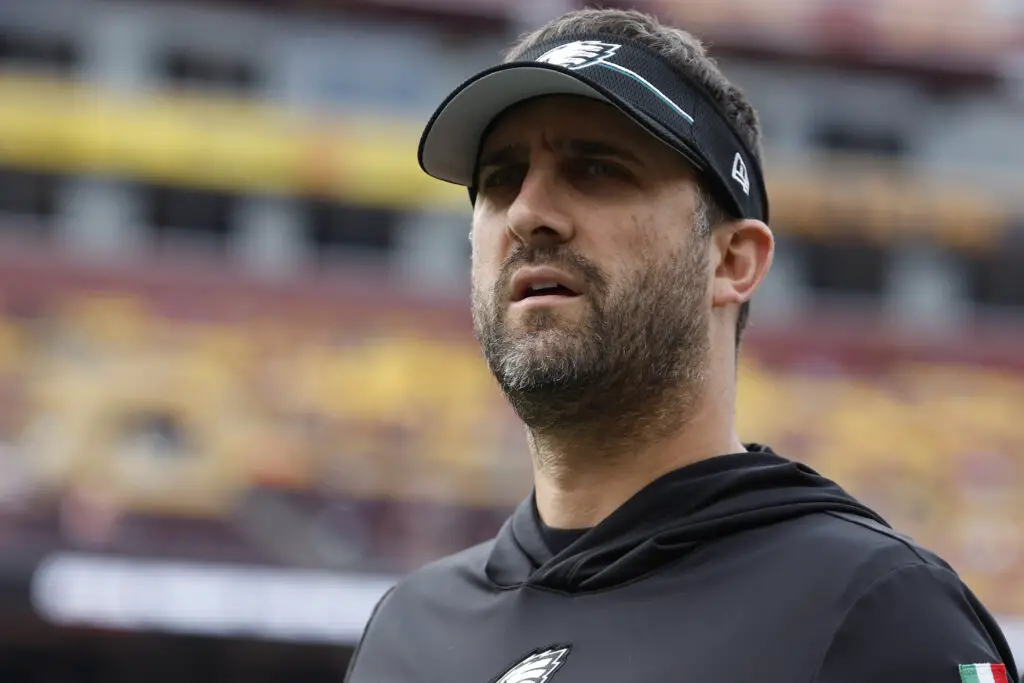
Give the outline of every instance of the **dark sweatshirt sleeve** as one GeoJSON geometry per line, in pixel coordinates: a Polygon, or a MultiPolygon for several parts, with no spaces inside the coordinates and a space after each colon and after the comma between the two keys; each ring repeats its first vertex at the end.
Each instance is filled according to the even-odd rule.
{"type": "Polygon", "coordinates": [[[957,683],[961,682],[960,665],[991,664],[1005,665],[1009,683],[1017,682],[1014,662],[1004,637],[993,619],[955,574],[947,568],[926,564],[916,564],[892,570],[876,580],[864,590],[849,610],[835,634],[813,683],[876,683],[880,681],[912,681],[926,683],[957,683]]]}

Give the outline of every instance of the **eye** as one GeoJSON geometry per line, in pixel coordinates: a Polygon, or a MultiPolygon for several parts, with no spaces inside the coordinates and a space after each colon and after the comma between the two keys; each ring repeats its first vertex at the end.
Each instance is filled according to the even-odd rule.
{"type": "Polygon", "coordinates": [[[525,165],[510,165],[497,168],[483,174],[480,179],[479,187],[480,191],[500,189],[517,186],[522,183],[525,173],[525,165]]]}
{"type": "Polygon", "coordinates": [[[590,180],[613,179],[627,179],[631,178],[631,174],[624,168],[620,165],[606,160],[596,159],[582,159],[574,164],[573,170],[576,175],[582,178],[590,180]]]}
{"type": "Polygon", "coordinates": [[[586,163],[586,167],[588,174],[596,176],[604,176],[615,175],[619,170],[612,164],[606,162],[594,161],[586,163]]]}

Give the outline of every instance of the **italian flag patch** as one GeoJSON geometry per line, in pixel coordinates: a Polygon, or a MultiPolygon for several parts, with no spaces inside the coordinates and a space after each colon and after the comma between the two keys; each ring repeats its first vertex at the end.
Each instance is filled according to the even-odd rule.
{"type": "Polygon", "coordinates": [[[1005,666],[1001,664],[973,664],[969,665],[960,665],[959,670],[962,683],[1010,683],[1007,678],[1005,666]]]}

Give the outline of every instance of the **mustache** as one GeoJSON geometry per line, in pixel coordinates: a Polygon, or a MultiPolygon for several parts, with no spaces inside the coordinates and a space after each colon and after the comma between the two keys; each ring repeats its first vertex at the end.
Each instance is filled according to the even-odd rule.
{"type": "Polygon", "coordinates": [[[607,280],[598,266],[588,259],[564,247],[528,248],[520,247],[511,252],[502,262],[495,288],[495,295],[499,297],[510,289],[512,280],[517,270],[525,266],[549,266],[554,267],[578,278],[585,283],[590,293],[599,295],[604,294],[607,288],[607,280]]]}

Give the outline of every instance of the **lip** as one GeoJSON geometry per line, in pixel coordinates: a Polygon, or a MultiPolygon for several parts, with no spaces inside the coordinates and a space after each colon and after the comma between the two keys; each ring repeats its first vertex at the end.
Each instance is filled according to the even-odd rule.
{"type": "Polygon", "coordinates": [[[554,282],[571,291],[572,295],[556,294],[535,295],[539,297],[550,297],[573,298],[582,294],[582,285],[579,281],[563,272],[551,267],[544,266],[540,267],[525,267],[517,271],[511,282],[511,302],[520,302],[527,299],[526,295],[530,288],[537,284],[554,282]]]}

